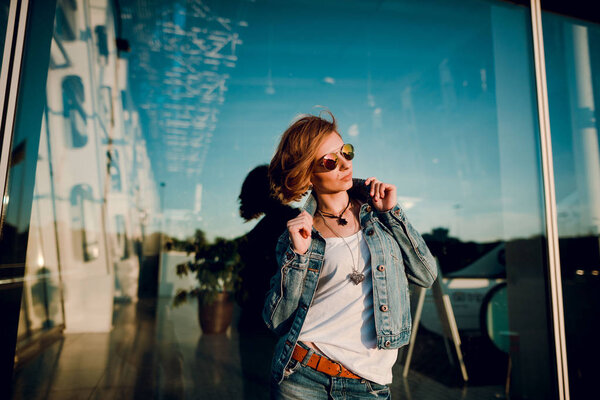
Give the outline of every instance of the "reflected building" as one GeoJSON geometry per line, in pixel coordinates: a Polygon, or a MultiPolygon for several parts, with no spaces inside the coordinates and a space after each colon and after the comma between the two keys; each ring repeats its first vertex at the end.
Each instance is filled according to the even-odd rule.
{"type": "Polygon", "coordinates": [[[14,382],[13,399],[77,393],[89,397],[113,396],[242,398],[244,392],[260,397],[260,385],[268,385],[268,371],[258,371],[252,391],[239,366],[270,339],[245,333],[234,323],[226,336],[204,335],[196,321],[195,302],[177,308],[171,303],[177,291],[202,282],[177,276],[177,265],[194,259],[187,251],[196,232],[202,232],[203,242],[242,243],[260,219],[246,224],[239,214],[238,194],[248,172],[270,160],[280,134],[300,112],[318,113],[324,105],[336,116],[342,136],[358,150],[353,165],[355,177],[376,176],[399,187],[399,201],[438,259],[443,287],[452,305],[470,378],[466,384],[455,373],[431,293],[426,298],[409,378],[401,378],[402,357],[394,370],[393,397],[436,398],[434,393],[448,393],[448,398],[505,397],[525,399],[576,399],[590,393],[597,372],[595,336],[600,299],[600,152],[598,148],[600,81],[600,22],[582,1],[565,6],[557,2],[483,0],[336,2],[249,0],[4,0],[0,2],[0,133],[0,308],[1,330],[0,375],[4,388],[14,382]],[[48,380],[47,386],[30,384],[38,374],[48,380]],[[88,357],[80,350],[97,346],[88,357]],[[82,364],[86,373],[72,375],[82,364]]]}
{"type": "Polygon", "coordinates": [[[46,100],[42,120],[28,240],[19,331],[19,348],[38,338],[41,333],[60,329],[66,332],[108,332],[112,327],[113,301],[117,299],[131,301],[137,298],[139,270],[145,231],[155,230],[158,215],[157,186],[153,177],[145,140],[140,129],[138,113],[131,101],[127,75],[128,61],[117,57],[114,9],[109,2],[58,2],[55,30],[50,47],[50,56],[46,87],[46,100]]]}

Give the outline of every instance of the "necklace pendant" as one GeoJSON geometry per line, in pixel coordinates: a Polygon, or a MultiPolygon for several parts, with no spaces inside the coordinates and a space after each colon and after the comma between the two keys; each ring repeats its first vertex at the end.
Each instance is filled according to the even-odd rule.
{"type": "Polygon", "coordinates": [[[357,285],[362,282],[365,278],[364,274],[360,273],[356,271],[353,271],[350,275],[350,280],[356,285],[357,285]]]}
{"type": "Polygon", "coordinates": [[[344,218],[340,216],[339,218],[338,216],[337,222],[339,225],[344,226],[348,224],[348,221],[344,218]]]}

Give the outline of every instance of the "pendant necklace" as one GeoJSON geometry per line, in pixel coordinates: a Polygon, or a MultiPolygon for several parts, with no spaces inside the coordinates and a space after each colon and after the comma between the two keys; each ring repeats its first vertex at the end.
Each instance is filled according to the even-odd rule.
{"type": "MultiPolygon", "coordinates": [[[[337,237],[341,238],[350,252],[352,259],[352,271],[349,275],[349,279],[356,285],[360,283],[365,280],[365,275],[358,271],[358,265],[360,258],[360,239],[358,240],[357,249],[357,259],[355,263],[354,255],[348,243],[345,238],[339,235],[326,221],[323,214],[320,210],[317,210],[322,217],[325,224],[337,237]]],[[[347,224],[346,220],[343,225],[347,224]]],[[[349,207],[347,205],[346,209],[349,207]]]]}
{"type": "Polygon", "coordinates": [[[338,225],[344,226],[347,225],[348,221],[344,218],[342,217],[343,215],[348,209],[350,205],[350,198],[349,196],[347,205],[344,209],[339,215],[337,215],[319,210],[319,212],[325,221],[325,217],[330,218],[336,218],[337,220],[338,225]]]}

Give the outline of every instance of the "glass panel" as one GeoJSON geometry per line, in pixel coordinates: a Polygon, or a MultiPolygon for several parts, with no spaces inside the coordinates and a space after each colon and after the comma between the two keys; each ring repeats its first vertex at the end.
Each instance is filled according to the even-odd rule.
{"type": "Polygon", "coordinates": [[[57,241],[55,220],[53,212],[55,199],[54,200],[50,177],[49,150],[47,132],[44,121],[40,139],[32,212],[30,224],[25,275],[25,286],[22,301],[22,314],[26,315],[28,335],[33,335],[41,331],[62,325],[64,322],[62,293],[60,289],[60,270],[58,249],[56,245],[57,241]]]}
{"type": "Polygon", "coordinates": [[[71,192],[71,219],[73,235],[73,247],[77,260],[90,261],[99,257],[99,248],[98,227],[94,224],[98,219],[94,205],[94,197],[92,189],[88,184],[80,184],[74,186],[71,192]]]}
{"type": "Polygon", "coordinates": [[[599,114],[597,103],[600,98],[600,25],[583,22],[546,12],[543,17],[551,127],[557,203],[560,258],[562,272],[567,355],[571,392],[571,398],[584,397],[596,389],[600,368],[596,361],[600,356],[600,348],[594,344],[600,327],[600,320],[596,317],[600,311],[600,153],[598,142],[599,114]]]}
{"type": "MultiPolygon", "coordinates": [[[[556,394],[548,302],[546,254],[539,163],[539,148],[528,9],[497,1],[435,2],[385,1],[377,4],[361,1],[339,3],[208,1],[197,7],[178,0],[155,15],[143,12],[130,2],[123,5],[124,31],[133,40],[130,60],[132,99],[140,110],[140,118],[157,181],[165,183],[162,191],[168,244],[181,252],[163,254],[161,289],[180,284],[168,276],[169,260],[178,258],[197,228],[204,235],[198,243],[217,244],[217,238],[249,238],[266,228],[259,222],[253,230],[237,216],[238,194],[249,170],[270,160],[279,135],[299,112],[318,112],[314,105],[326,105],[337,116],[344,139],[355,144],[354,175],[362,178],[374,176],[397,185],[402,204],[439,259],[460,331],[471,385],[493,385],[489,397],[503,395],[507,374],[511,375],[509,390],[515,398],[555,398],[556,394]]],[[[430,358],[445,360],[445,347],[432,296],[428,297],[411,369],[450,386],[457,379],[447,373],[452,363],[435,369],[430,358]]],[[[266,277],[243,275],[255,287],[269,285],[266,277]]]]}
{"type": "Polygon", "coordinates": [[[85,94],[82,79],[78,76],[71,75],[64,78],[62,83],[63,101],[63,116],[66,121],[70,121],[65,130],[66,140],[69,146],[76,148],[85,146],[88,140],[87,127],[87,116],[84,109],[85,94]]]}
{"type": "Polygon", "coordinates": [[[78,22],[78,2],[79,4],[79,11],[81,14],[81,2],[76,0],[58,0],[55,23],[55,34],[58,40],[62,42],[70,41],[74,41],[77,39],[77,35],[79,31],[78,22]]]}
{"type": "MultiPolygon", "coordinates": [[[[47,75],[45,106],[42,122],[25,269],[25,282],[22,300],[18,348],[24,348],[27,343],[39,340],[39,335],[55,327],[63,327],[66,332],[108,332],[112,325],[112,309],[115,292],[116,275],[121,276],[118,296],[136,297],[139,266],[137,254],[132,252],[126,223],[140,211],[125,200],[111,196],[115,187],[121,192],[125,179],[118,166],[131,160],[120,147],[135,146],[134,140],[124,144],[124,134],[121,127],[123,111],[119,104],[111,105],[111,87],[118,90],[114,23],[111,2],[60,0],[56,6],[56,18],[51,40],[49,69],[43,72],[47,75]],[[114,240],[117,245],[109,250],[118,250],[118,255],[108,250],[107,243],[114,240]],[[110,129],[117,144],[105,140],[110,129]],[[112,222],[117,214],[126,220],[116,225],[112,222]],[[122,118],[117,121],[112,115],[114,108],[122,118]],[[107,154],[117,154],[113,166],[107,154]],[[93,25],[105,27],[92,32],[93,25]]],[[[18,177],[18,171],[13,167],[12,177],[18,177]]],[[[130,173],[135,167],[130,163],[130,173]]]]}
{"type": "MultiPolygon", "coordinates": [[[[76,337],[108,345],[71,347],[79,357],[84,347],[98,394],[122,386],[142,397],[202,397],[208,392],[221,399],[239,396],[268,398],[270,356],[274,345],[259,314],[274,266],[273,247],[293,211],[279,206],[274,213],[259,196],[268,194],[264,165],[270,161],[279,136],[299,112],[319,113],[315,105],[324,104],[336,115],[343,138],[355,145],[354,177],[375,176],[398,187],[399,201],[436,256],[445,279],[441,285],[450,298],[460,335],[470,386],[464,391],[456,359],[448,360],[447,345],[431,293],[427,295],[408,380],[401,379],[402,360],[395,365],[392,389],[395,399],[417,390],[424,399],[442,391],[452,398],[502,398],[507,387],[511,398],[556,398],[555,370],[548,301],[547,274],[529,9],[506,2],[478,0],[415,1],[268,1],[234,0],[119,1],[124,41],[117,36],[111,0],[62,0],[58,2],[50,55],[43,133],[47,146],[39,158],[33,219],[51,218],[53,229],[38,229],[29,236],[27,275],[31,280],[30,294],[23,299],[22,333],[55,321],[64,321],[66,334],[97,332],[76,337]],[[176,309],[173,304],[177,289],[211,286],[231,289],[234,283],[226,278],[233,267],[242,268],[240,325],[233,323],[232,335],[209,335],[197,322],[194,300],[176,309]],[[62,319],[52,313],[49,296],[34,295],[36,283],[50,292],[58,280],[64,308],[62,319]],[[207,267],[196,275],[178,276],[186,262],[196,260],[207,267]],[[235,365],[241,373],[230,374],[229,365],[235,365]]],[[[70,362],[65,356],[58,361],[59,369],[70,362]]]]}
{"type": "Polygon", "coordinates": [[[121,176],[122,176],[120,167],[119,158],[119,154],[117,150],[107,152],[107,156],[109,164],[108,166],[110,178],[111,188],[112,192],[122,192],[122,181],[121,176]]]}
{"type": "MultiPolygon", "coordinates": [[[[14,363],[22,354],[15,354],[15,342],[42,330],[46,331],[60,325],[63,321],[60,304],[59,282],[52,278],[52,269],[56,266],[50,252],[48,260],[36,257],[45,250],[45,246],[38,246],[28,249],[28,241],[30,237],[39,235],[43,228],[31,230],[33,218],[38,227],[52,220],[45,209],[33,210],[33,197],[48,195],[43,185],[36,193],[34,186],[38,156],[44,152],[38,147],[43,108],[44,77],[47,73],[48,54],[55,2],[51,1],[37,2],[35,6],[27,8],[27,17],[34,22],[18,28],[27,28],[22,42],[14,42],[16,52],[23,54],[19,75],[14,77],[21,83],[17,93],[10,93],[16,100],[15,104],[3,104],[3,117],[9,117],[1,122],[13,121],[2,133],[4,141],[10,148],[3,147],[2,157],[3,173],[2,212],[0,220],[0,334],[2,340],[0,344],[0,398],[9,398],[14,363]],[[33,266],[30,274],[26,273],[27,265],[33,266]],[[24,329],[18,329],[19,323],[25,323],[24,329]]],[[[0,1],[0,25],[2,29],[1,46],[7,51],[4,40],[8,3],[0,1]]],[[[8,66],[4,63],[2,73],[6,74],[8,66]]],[[[4,102],[6,93],[0,93],[0,97],[4,102]]],[[[24,2],[11,1],[13,6],[24,2]]],[[[39,347],[43,343],[37,342],[33,348],[39,347]]],[[[42,202],[43,206],[47,206],[47,202],[42,202]]]]}

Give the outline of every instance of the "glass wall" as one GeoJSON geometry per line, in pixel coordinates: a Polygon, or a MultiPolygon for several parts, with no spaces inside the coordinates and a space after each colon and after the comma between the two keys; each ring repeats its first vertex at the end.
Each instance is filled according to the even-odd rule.
{"type": "MultiPolygon", "coordinates": [[[[139,108],[142,128],[147,134],[149,153],[157,179],[164,184],[165,232],[174,241],[189,237],[200,228],[209,240],[241,238],[250,228],[237,214],[239,188],[250,170],[270,160],[280,134],[298,113],[320,111],[315,105],[325,105],[336,115],[344,139],[356,145],[355,177],[376,176],[399,187],[399,200],[436,254],[447,282],[464,345],[471,382],[505,384],[510,357],[511,372],[510,389],[514,396],[552,398],[556,395],[546,280],[545,244],[529,10],[501,2],[471,1],[426,2],[388,1],[375,4],[364,1],[312,3],[259,1],[204,1],[200,7],[183,1],[167,5],[157,2],[154,13],[134,2],[123,2],[124,32],[132,38],[131,71],[132,98],[139,108]],[[505,284],[503,317],[507,325],[494,345],[488,325],[482,324],[481,312],[505,284]]],[[[423,318],[423,338],[441,332],[432,302],[427,302],[423,318]]],[[[434,370],[423,353],[412,365],[423,372],[434,370]]],[[[445,359],[442,339],[439,354],[445,359]]]]}
{"type": "MultiPolygon", "coordinates": [[[[398,187],[398,200],[439,261],[443,287],[451,301],[462,344],[471,393],[520,399],[553,399],[558,397],[552,331],[534,70],[529,9],[509,2],[486,0],[365,1],[173,0],[125,1],[94,0],[58,0],[56,9],[46,85],[29,225],[18,343],[24,349],[40,334],[62,329],[67,344],[77,334],[96,333],[94,353],[85,353],[93,383],[82,383],[76,390],[98,393],[120,385],[158,392],[177,382],[177,397],[222,393],[236,384],[248,389],[247,364],[258,387],[268,385],[269,357],[254,353],[269,337],[234,327],[221,341],[203,333],[195,320],[196,308],[175,308],[172,303],[177,291],[199,283],[175,274],[193,240],[235,261],[250,299],[238,296],[243,319],[261,321],[257,309],[273,270],[251,273],[256,257],[271,258],[249,247],[268,248],[265,227],[285,227],[285,219],[261,208],[240,214],[241,186],[261,187],[250,182],[273,155],[279,136],[299,113],[318,113],[324,106],[335,115],[342,137],[355,146],[354,177],[375,176],[398,187]],[[144,298],[160,296],[148,320],[139,321],[144,298]],[[216,366],[232,364],[240,371],[228,386],[216,366]]],[[[547,45],[549,78],[554,141],[562,257],[581,243],[596,242],[593,186],[597,129],[573,99],[579,99],[595,113],[589,94],[579,95],[578,86],[599,88],[592,72],[582,82],[573,71],[597,69],[595,27],[586,26],[587,57],[566,61],[580,47],[564,33],[568,20],[546,15],[549,44],[558,39],[559,46],[547,45]],[[586,131],[586,139],[575,139],[574,125],[586,131]],[[574,91],[571,98],[551,96],[566,89],[574,91]],[[588,119],[573,125],[575,116],[588,119]]],[[[449,358],[433,297],[427,296],[410,372],[427,384],[416,389],[421,397],[435,396],[431,387],[445,387],[457,398],[464,396],[457,366],[449,358]]],[[[597,277],[591,257],[563,263],[566,314],[572,313],[570,346],[577,347],[582,306],[574,293],[597,277]]],[[[400,360],[394,371],[394,397],[406,396],[400,360]]],[[[18,182],[20,170],[13,168],[9,179],[18,182]]],[[[57,362],[58,376],[64,376],[64,361],[57,362]]],[[[20,385],[16,397],[30,393],[20,385]]],[[[568,362],[578,362],[575,349],[568,362]]],[[[62,390],[50,383],[47,392],[62,390]]]]}
{"type": "Polygon", "coordinates": [[[544,38],[546,51],[547,74],[558,216],[558,227],[565,313],[565,323],[568,367],[572,399],[587,396],[597,385],[596,379],[600,371],[597,361],[600,351],[596,338],[600,323],[597,317],[600,304],[600,159],[598,143],[598,109],[596,104],[600,96],[600,26],[548,13],[543,15],[544,38]]]}

